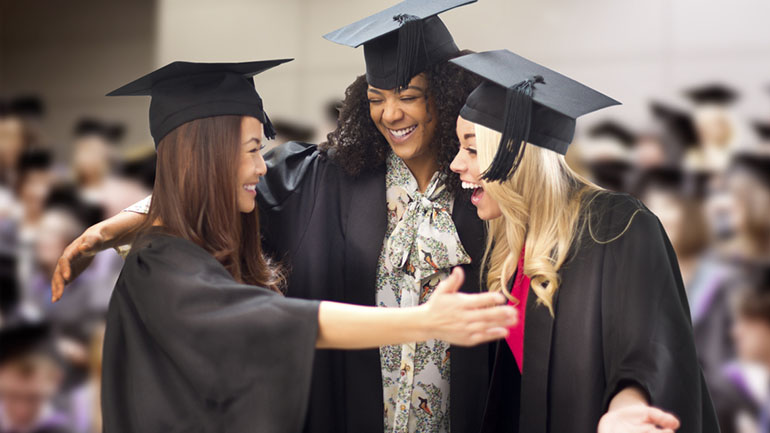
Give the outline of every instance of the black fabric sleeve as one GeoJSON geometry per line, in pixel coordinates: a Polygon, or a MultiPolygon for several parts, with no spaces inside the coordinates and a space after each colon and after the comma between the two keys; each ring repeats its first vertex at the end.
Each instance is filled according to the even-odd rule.
{"type": "Polygon", "coordinates": [[[627,229],[619,238],[606,244],[603,266],[602,289],[602,317],[604,361],[607,387],[604,397],[605,411],[614,396],[626,386],[637,385],[647,394],[650,404],[673,413],[683,422],[680,432],[701,432],[705,408],[710,411],[710,400],[704,386],[695,348],[687,301],[674,251],[658,219],[638,202],[630,198],[622,198],[624,202],[611,211],[609,227],[627,229]]]}
{"type": "Polygon", "coordinates": [[[221,265],[205,251],[190,242],[176,238],[163,237],[154,240],[128,257],[123,273],[125,282],[117,293],[133,312],[133,319],[139,323],[162,353],[200,396],[212,405],[226,405],[244,395],[253,409],[253,416],[266,423],[268,419],[301,419],[307,405],[314,351],[318,332],[318,302],[289,299],[266,289],[236,283],[221,265]]]}

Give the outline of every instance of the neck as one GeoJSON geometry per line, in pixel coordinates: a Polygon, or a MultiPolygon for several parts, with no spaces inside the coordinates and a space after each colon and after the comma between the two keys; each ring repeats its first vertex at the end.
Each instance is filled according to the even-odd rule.
{"type": "Polygon", "coordinates": [[[428,186],[433,176],[439,169],[438,163],[432,155],[427,155],[425,156],[416,157],[409,160],[404,160],[405,163],[417,182],[419,191],[424,193],[428,186]]]}

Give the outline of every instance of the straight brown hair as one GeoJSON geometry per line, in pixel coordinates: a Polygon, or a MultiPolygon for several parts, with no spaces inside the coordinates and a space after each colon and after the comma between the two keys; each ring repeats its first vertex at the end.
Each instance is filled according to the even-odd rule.
{"type": "Polygon", "coordinates": [[[230,273],[239,282],[263,287],[279,292],[285,281],[280,267],[264,255],[261,246],[258,208],[247,214],[240,212],[237,205],[237,170],[241,149],[241,127],[242,117],[228,115],[204,118],[187,122],[171,132],[160,141],[157,151],[156,177],[147,221],[140,231],[145,231],[158,220],[166,233],[191,241],[212,254],[230,273]]]}

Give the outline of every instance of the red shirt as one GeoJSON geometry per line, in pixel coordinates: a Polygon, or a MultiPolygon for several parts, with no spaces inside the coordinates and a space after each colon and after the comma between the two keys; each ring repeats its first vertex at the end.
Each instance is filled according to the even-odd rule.
{"type": "Polygon", "coordinates": [[[514,306],[518,313],[518,321],[516,325],[509,328],[509,334],[505,339],[515,359],[520,372],[523,372],[523,350],[527,300],[530,284],[530,278],[525,275],[523,270],[524,262],[524,248],[522,248],[511,291],[512,296],[518,300],[517,304],[509,300],[508,304],[514,306]]]}

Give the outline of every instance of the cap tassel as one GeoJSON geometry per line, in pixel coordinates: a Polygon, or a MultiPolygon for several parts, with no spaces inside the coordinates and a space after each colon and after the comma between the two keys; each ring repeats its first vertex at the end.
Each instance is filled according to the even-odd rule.
{"type": "Polygon", "coordinates": [[[271,140],[275,139],[276,136],[276,132],[274,127],[266,112],[263,112],[264,119],[263,126],[264,134],[266,138],[271,140]]]}
{"type": "Polygon", "coordinates": [[[523,157],[530,131],[532,111],[534,83],[545,83],[543,77],[539,75],[521,82],[507,89],[506,102],[504,115],[505,123],[502,134],[500,145],[491,164],[483,174],[482,179],[489,181],[504,181],[510,179],[517,169],[523,157]]]}
{"type": "Polygon", "coordinates": [[[415,69],[421,47],[424,41],[423,34],[423,21],[417,16],[405,14],[400,14],[393,17],[393,19],[401,24],[398,35],[397,58],[397,67],[396,78],[399,89],[408,87],[415,69]]]}

